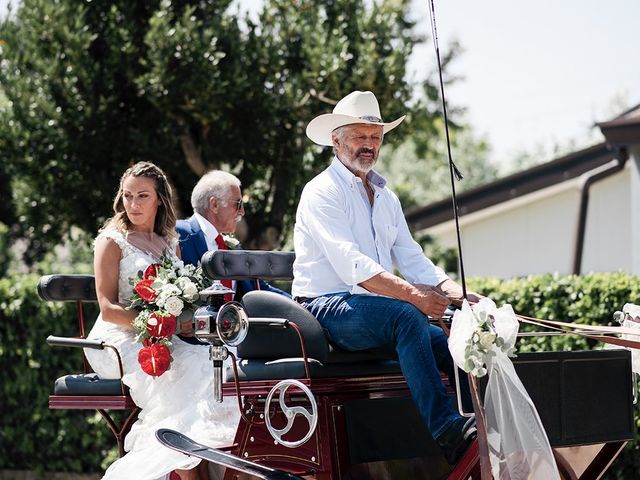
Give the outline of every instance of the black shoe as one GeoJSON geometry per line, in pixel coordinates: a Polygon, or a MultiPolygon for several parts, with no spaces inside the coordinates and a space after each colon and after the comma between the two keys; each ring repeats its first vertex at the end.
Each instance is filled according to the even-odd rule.
{"type": "Polygon", "coordinates": [[[461,417],[454,422],[444,433],[437,438],[437,442],[442,451],[445,458],[450,465],[455,465],[477,436],[477,431],[476,427],[475,416],[469,417],[461,417]]]}

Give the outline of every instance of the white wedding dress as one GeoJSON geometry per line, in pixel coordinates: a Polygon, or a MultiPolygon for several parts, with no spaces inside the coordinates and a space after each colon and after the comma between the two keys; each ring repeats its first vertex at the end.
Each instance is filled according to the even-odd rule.
{"type": "MultiPolygon", "coordinates": [[[[115,462],[108,468],[103,478],[111,480],[125,480],[165,479],[175,469],[191,469],[201,461],[162,446],[155,437],[156,429],[167,428],[176,430],[203,444],[218,447],[232,444],[240,417],[236,397],[226,397],[223,403],[216,403],[213,398],[213,367],[207,346],[191,345],[174,336],[172,342],[172,361],[170,369],[159,377],[152,377],[143,372],[137,360],[141,344],[134,342],[134,331],[105,321],[99,316],[88,338],[101,340],[117,348],[122,358],[124,372],[123,381],[129,388],[132,399],[141,410],[136,421],[125,439],[126,455],[115,462]]],[[[113,239],[122,250],[119,279],[119,302],[126,305],[134,292],[129,280],[158,259],[129,243],[121,233],[113,230],[100,232],[98,238],[105,237],[113,239]]],[[[110,349],[100,350],[86,349],[85,353],[92,368],[102,378],[120,378],[115,355],[110,349]]]]}

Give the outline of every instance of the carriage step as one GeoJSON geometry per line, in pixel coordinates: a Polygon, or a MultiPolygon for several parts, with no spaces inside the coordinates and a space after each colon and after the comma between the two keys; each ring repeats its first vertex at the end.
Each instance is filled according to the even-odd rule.
{"type": "Polygon", "coordinates": [[[199,443],[180,433],[169,429],[160,429],[156,431],[156,437],[161,443],[167,447],[185,454],[206,460],[225,467],[251,475],[264,480],[303,480],[301,477],[249,461],[236,456],[199,443]]]}

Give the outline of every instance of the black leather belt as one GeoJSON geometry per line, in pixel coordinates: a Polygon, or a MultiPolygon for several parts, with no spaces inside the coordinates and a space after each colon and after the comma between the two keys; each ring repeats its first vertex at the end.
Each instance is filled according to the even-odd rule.
{"type": "Polygon", "coordinates": [[[298,303],[303,303],[311,301],[319,297],[295,297],[294,300],[298,303]]]}

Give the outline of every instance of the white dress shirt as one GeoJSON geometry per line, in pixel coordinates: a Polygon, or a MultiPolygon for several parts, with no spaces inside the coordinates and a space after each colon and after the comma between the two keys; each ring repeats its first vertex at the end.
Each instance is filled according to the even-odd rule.
{"type": "MultiPolygon", "coordinates": [[[[218,246],[215,240],[219,234],[217,230],[205,217],[195,211],[193,214],[201,228],[204,234],[207,247],[208,251],[215,251],[219,250],[218,246]]],[[[236,292],[236,282],[234,279],[232,282],[232,289],[236,292]]]]}
{"type": "Polygon", "coordinates": [[[384,271],[393,272],[394,264],[408,282],[436,285],[449,278],[442,270],[425,257],[421,247],[412,238],[397,196],[386,186],[386,180],[374,171],[369,172],[367,179],[374,190],[373,206],[369,203],[361,179],[349,171],[335,156],[330,166],[307,184],[303,190],[297,211],[294,232],[294,245],[296,257],[293,267],[294,279],[291,292],[294,297],[315,297],[331,293],[345,292],[371,294],[358,284],[384,271]]]}
{"type": "Polygon", "coordinates": [[[204,234],[207,247],[208,251],[217,251],[218,247],[215,240],[219,234],[216,228],[203,216],[196,212],[193,214],[201,228],[204,234]]]}

